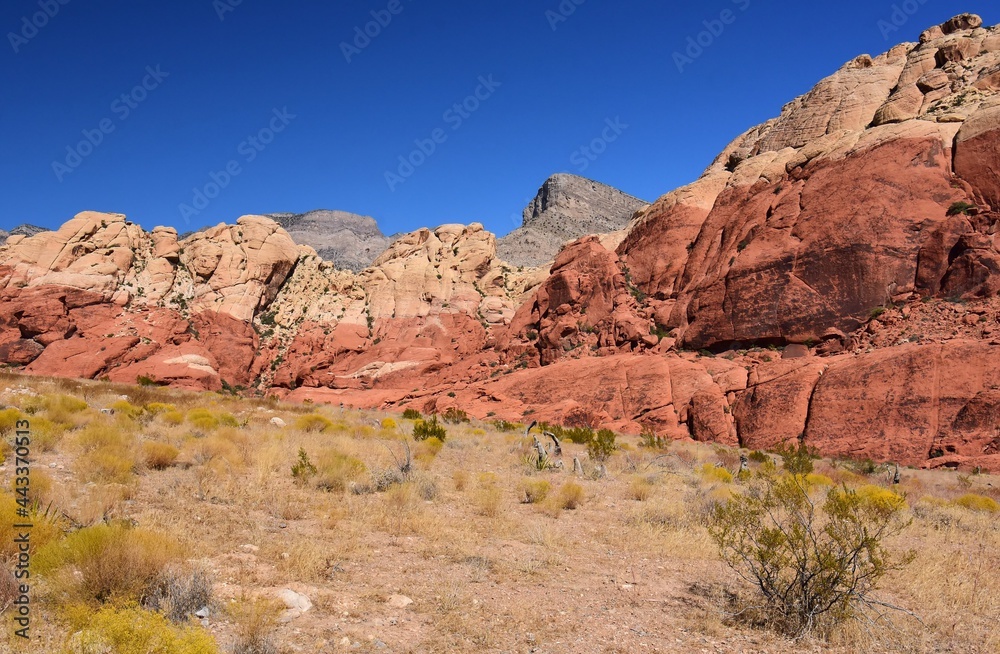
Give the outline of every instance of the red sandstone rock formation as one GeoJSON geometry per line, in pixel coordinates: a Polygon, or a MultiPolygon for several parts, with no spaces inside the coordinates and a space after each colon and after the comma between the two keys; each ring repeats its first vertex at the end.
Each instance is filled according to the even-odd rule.
{"type": "Polygon", "coordinates": [[[644,208],[622,234],[585,237],[565,247],[551,266],[521,272],[497,258],[496,239],[479,225],[447,225],[402,236],[364,272],[338,271],[267,218],[248,216],[180,240],[169,227],[146,232],[118,215],[84,212],[53,233],[11,236],[0,252],[0,360],[30,373],[135,381],[142,376],[188,389],[217,390],[225,383],[288,397],[381,408],[412,406],[428,412],[457,406],[480,418],[539,419],[571,425],[608,426],[633,433],[646,426],[670,436],[762,449],[802,440],[827,454],[928,466],[1000,468],[1000,235],[1000,32],[965,14],[877,57],[860,56],[783,109],[780,116],[739,136],[698,180],[644,208]]]}

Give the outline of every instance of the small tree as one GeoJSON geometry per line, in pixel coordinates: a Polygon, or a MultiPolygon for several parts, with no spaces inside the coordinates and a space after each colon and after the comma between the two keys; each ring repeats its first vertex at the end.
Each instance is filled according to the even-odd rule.
{"type": "Polygon", "coordinates": [[[829,489],[821,502],[803,475],[756,474],[744,493],[714,508],[708,531],[720,549],[723,560],[744,580],[753,586],[764,602],[758,609],[764,619],[781,632],[798,636],[813,630],[824,632],[847,619],[882,617],[885,608],[894,608],[871,596],[881,578],[890,571],[901,568],[912,560],[912,553],[895,556],[885,547],[885,540],[901,532],[911,523],[903,517],[906,499],[886,489],[869,485],[854,491],[845,487],[829,489]]]}

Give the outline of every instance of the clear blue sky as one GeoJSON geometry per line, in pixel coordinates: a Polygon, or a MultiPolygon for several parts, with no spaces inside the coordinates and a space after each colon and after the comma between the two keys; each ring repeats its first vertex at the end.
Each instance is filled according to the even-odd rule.
{"type": "Polygon", "coordinates": [[[64,0],[5,0],[0,8],[0,127],[0,229],[27,222],[53,228],[83,209],[120,212],[148,228],[164,223],[185,231],[255,213],[340,209],[375,216],[387,234],[450,222],[481,222],[502,235],[519,224],[521,210],[549,174],[562,171],[585,175],[650,201],[697,176],[726,143],[750,126],[777,115],[781,106],[860,53],[878,54],[963,10],[980,13],[988,24],[1000,23],[1000,11],[989,1],[907,0],[912,17],[897,13],[901,28],[885,35],[898,2],[718,0],[697,3],[626,0],[481,0],[475,3],[426,0],[363,1],[185,0],[158,2],[64,0]],[[721,33],[680,72],[673,57],[727,9],[721,33]],[[388,25],[367,27],[376,37],[355,42],[356,30],[373,21],[372,10],[388,25]],[[417,140],[432,154],[411,156],[415,169],[400,168],[400,159],[417,150],[417,140]],[[599,157],[578,149],[604,136],[599,157]],[[477,93],[460,112],[452,108],[477,93]],[[215,197],[196,198],[196,187],[215,197]]]}

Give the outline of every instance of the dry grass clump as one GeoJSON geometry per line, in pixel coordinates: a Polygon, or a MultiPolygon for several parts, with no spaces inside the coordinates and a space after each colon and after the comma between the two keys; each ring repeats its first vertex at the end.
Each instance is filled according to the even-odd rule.
{"type": "Polygon", "coordinates": [[[278,654],[279,650],[274,638],[274,634],[278,609],[274,603],[261,600],[249,600],[244,598],[240,601],[235,601],[227,608],[230,618],[234,624],[234,639],[231,648],[232,654],[278,654]]]}
{"type": "Polygon", "coordinates": [[[195,612],[212,605],[212,584],[207,572],[201,569],[188,569],[180,566],[170,565],[162,571],[145,598],[144,606],[152,610],[160,611],[171,621],[181,623],[193,618],[195,612]]]}
{"type": "Polygon", "coordinates": [[[331,449],[324,452],[318,457],[315,483],[318,488],[331,492],[344,492],[350,485],[359,481],[367,474],[368,470],[364,462],[359,459],[336,450],[331,449]]]}
{"type": "Polygon", "coordinates": [[[579,484],[573,481],[566,481],[560,488],[555,497],[556,506],[561,509],[566,510],[575,510],[582,504],[585,498],[585,492],[583,487],[579,484]]]}
{"type": "Polygon", "coordinates": [[[953,500],[953,504],[977,512],[994,514],[1000,512],[1000,504],[995,500],[986,496],[969,493],[961,496],[953,500]]]}
{"type": "Polygon", "coordinates": [[[141,455],[143,463],[147,468],[155,470],[164,470],[174,465],[180,453],[179,449],[170,444],[153,441],[145,441],[141,447],[141,455]]]}
{"type": "Polygon", "coordinates": [[[40,549],[34,561],[34,571],[48,582],[48,588],[61,602],[74,601],[89,603],[100,603],[144,600],[154,592],[156,583],[167,567],[179,559],[182,551],[179,545],[164,534],[131,526],[120,522],[83,528],[58,541],[50,542],[40,549]]]}
{"type": "Polygon", "coordinates": [[[698,473],[705,481],[726,484],[732,483],[734,479],[732,473],[720,466],[706,463],[696,469],[698,473]]]}
{"type": "Polygon", "coordinates": [[[316,433],[323,432],[333,427],[334,423],[329,418],[317,413],[311,413],[297,418],[294,423],[295,429],[309,433],[316,433]]]}
{"type": "Polygon", "coordinates": [[[546,480],[534,478],[523,478],[520,483],[521,501],[526,504],[535,504],[544,501],[551,489],[551,484],[546,480]]]}
{"type": "Polygon", "coordinates": [[[98,483],[129,484],[133,479],[133,473],[137,463],[136,441],[134,435],[128,430],[105,423],[93,423],[76,435],[75,444],[80,453],[75,462],[75,467],[82,480],[98,483]]]}

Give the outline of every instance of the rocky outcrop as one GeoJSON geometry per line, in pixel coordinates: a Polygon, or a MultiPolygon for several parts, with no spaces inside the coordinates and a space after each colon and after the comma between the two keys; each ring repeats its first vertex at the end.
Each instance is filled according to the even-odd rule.
{"type": "Polygon", "coordinates": [[[499,242],[480,225],[446,225],[401,236],[359,273],[324,259],[267,217],[247,216],[182,239],[169,227],[146,232],[117,214],[82,213],[55,232],[15,238],[0,250],[0,360],[32,374],[80,376],[130,382],[143,378],[199,390],[243,385],[256,392],[363,407],[439,412],[456,406],[475,416],[608,427],[764,449],[803,442],[831,456],[874,459],[928,467],[1000,468],[1000,377],[1000,159],[1000,31],[964,14],[881,56],[856,58],[768,122],[739,136],[699,179],[645,207],[567,175],[551,179],[526,213],[526,234],[545,234],[551,266],[523,271],[504,256],[517,238],[499,242]],[[564,244],[552,223],[599,232],[564,244]]]}
{"type": "Polygon", "coordinates": [[[268,216],[284,228],[296,243],[311,247],[325,260],[333,263],[337,268],[358,272],[370,266],[389,246],[394,238],[383,235],[374,218],[341,211],[318,210],[300,214],[272,214],[268,216]]]}
{"type": "Polygon", "coordinates": [[[563,245],[568,242],[586,235],[616,232],[627,226],[633,215],[647,203],[604,184],[569,174],[557,174],[547,180],[523,213],[523,225],[498,241],[498,251],[500,258],[516,266],[537,267],[552,261],[563,245]]]}

